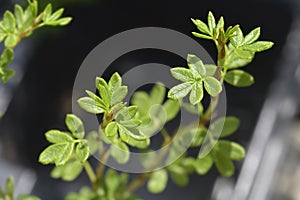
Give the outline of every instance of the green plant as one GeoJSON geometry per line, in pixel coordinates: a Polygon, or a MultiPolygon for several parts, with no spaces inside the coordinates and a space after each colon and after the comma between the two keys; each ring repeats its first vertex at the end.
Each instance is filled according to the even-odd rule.
{"type": "Polygon", "coordinates": [[[0,23],[0,42],[4,42],[5,49],[3,51],[0,57],[0,81],[5,83],[15,74],[14,70],[7,68],[8,65],[13,61],[14,57],[14,49],[18,44],[23,39],[30,36],[35,30],[45,26],[64,26],[70,23],[73,18],[67,17],[60,18],[65,10],[62,8],[54,12],[52,10],[52,5],[48,4],[45,9],[41,12],[38,11],[38,4],[37,0],[28,0],[28,4],[27,8],[23,9],[20,5],[16,4],[14,8],[14,12],[6,11],[3,16],[3,20],[0,23]]]}
{"type": "Polygon", "coordinates": [[[252,61],[256,53],[269,49],[273,46],[273,42],[263,41],[257,41],[260,35],[260,28],[256,28],[245,36],[238,25],[225,28],[223,16],[216,22],[213,14],[209,11],[207,24],[198,19],[191,19],[201,33],[193,32],[195,37],[211,40],[215,43],[218,52],[217,59],[217,65],[204,64],[198,56],[189,54],[187,58],[187,67],[178,67],[170,69],[172,76],[182,82],[169,90],[167,94],[168,98],[164,103],[166,88],[161,84],[156,84],[152,89],[149,94],[143,91],[136,92],[131,99],[131,105],[127,105],[123,100],[127,94],[127,86],[122,85],[122,79],[118,73],[114,73],[108,81],[97,76],[95,83],[95,87],[99,95],[87,90],[87,96],[79,99],[78,104],[86,111],[93,114],[101,114],[103,120],[99,124],[99,129],[86,135],[83,122],[76,116],[72,114],[68,114],[65,121],[68,131],[52,130],[45,133],[46,138],[51,144],[40,154],[39,161],[43,164],[56,164],[50,175],[54,178],[60,178],[66,181],[72,181],[85,169],[91,182],[91,187],[84,187],[77,193],[72,193],[67,196],[66,200],[85,199],[128,200],[141,199],[134,195],[134,191],[147,182],[147,187],[150,192],[155,193],[162,192],[165,188],[169,178],[177,185],[184,186],[188,184],[189,175],[193,173],[204,175],[215,165],[222,176],[232,176],[235,170],[233,162],[241,160],[245,157],[245,151],[243,147],[235,142],[225,139],[237,130],[240,122],[237,117],[230,116],[222,117],[214,113],[219,100],[219,95],[225,82],[236,87],[244,87],[252,85],[254,81],[253,76],[240,69],[252,61]],[[134,147],[144,152],[150,152],[143,163],[147,172],[140,174],[136,179],[129,181],[128,174],[118,172],[112,169],[105,170],[105,162],[110,156],[121,164],[127,163],[130,158],[129,147],[134,147]],[[187,125],[177,133],[170,134],[168,128],[161,128],[168,122],[174,119],[179,112],[181,106],[193,114],[201,117],[198,121],[194,121],[187,125]],[[162,169],[154,170],[163,161],[162,157],[172,160],[175,153],[186,145],[185,140],[192,140],[190,148],[198,148],[203,144],[206,148],[195,158],[186,153],[170,165],[162,169]],[[151,135],[159,130],[164,139],[162,147],[168,145],[165,151],[155,157],[155,162],[147,162],[147,160],[153,161],[150,147],[151,135]],[[102,160],[94,170],[89,161],[89,157],[97,152],[102,160]],[[213,97],[208,107],[203,106],[201,102],[206,92],[213,97]],[[176,134],[180,137],[170,145],[176,134]],[[188,95],[189,103],[183,101],[188,95]],[[211,119],[213,120],[208,130],[208,126],[211,119]],[[196,124],[194,128],[189,127],[196,124]],[[107,148],[106,144],[111,144],[107,148]]]}

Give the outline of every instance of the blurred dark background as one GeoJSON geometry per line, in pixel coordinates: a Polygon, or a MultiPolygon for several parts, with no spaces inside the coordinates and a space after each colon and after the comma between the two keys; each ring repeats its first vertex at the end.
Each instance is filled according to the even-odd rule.
{"type": "MultiPolygon", "coordinates": [[[[44,133],[51,128],[65,129],[64,124],[65,115],[71,112],[71,99],[73,83],[78,69],[85,58],[92,49],[107,38],[123,31],[139,27],[163,27],[175,30],[190,36],[192,31],[196,30],[189,18],[206,19],[208,11],[212,11],[216,17],[224,16],[226,25],[240,24],[245,34],[258,26],[262,27],[261,39],[274,41],[275,45],[271,50],[258,54],[253,62],[244,69],[254,75],[256,82],[252,87],[239,89],[226,86],[228,106],[228,114],[240,117],[242,123],[239,130],[232,138],[245,146],[249,146],[254,128],[272,82],[279,76],[281,71],[278,64],[297,9],[295,2],[283,1],[254,0],[250,1],[225,0],[202,1],[198,0],[174,1],[167,0],[159,1],[139,1],[135,0],[123,1],[110,0],[92,1],[68,1],[64,2],[52,1],[58,5],[65,7],[65,15],[74,17],[70,26],[59,28],[46,28],[35,33],[26,43],[31,50],[20,55],[26,58],[23,65],[24,72],[23,77],[15,88],[7,110],[0,122],[0,134],[3,157],[13,163],[31,169],[37,173],[37,183],[33,192],[45,200],[60,199],[68,191],[74,191],[87,181],[84,174],[77,183],[65,183],[50,178],[49,174],[51,167],[39,165],[37,159],[39,154],[47,144],[44,138],[44,133]]],[[[164,193],[157,195],[149,195],[144,188],[138,191],[144,199],[162,200],[169,199],[179,200],[184,197],[189,200],[210,199],[218,174],[214,169],[205,176],[192,176],[189,187],[177,189],[172,183],[164,193]]],[[[152,62],[162,63],[172,66],[184,65],[184,61],[162,51],[148,50],[134,52],[117,60],[118,66],[107,72],[107,77],[115,70],[123,72],[135,66],[128,66],[128,63],[141,64],[152,62]]],[[[215,58],[216,53],[213,44],[209,41],[195,39],[215,58]]],[[[1,12],[7,9],[11,9],[13,4],[11,1],[0,1],[1,12]]],[[[237,164],[237,172],[232,182],[238,177],[242,162],[237,164]]]]}

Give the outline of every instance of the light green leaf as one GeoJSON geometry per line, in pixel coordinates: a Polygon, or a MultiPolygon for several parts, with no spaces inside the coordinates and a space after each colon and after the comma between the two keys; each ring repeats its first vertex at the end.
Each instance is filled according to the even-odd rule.
{"type": "Polygon", "coordinates": [[[8,48],[16,46],[19,41],[18,37],[16,36],[18,35],[10,34],[12,35],[8,35],[5,40],[5,47],[9,47],[8,48]]]}
{"type": "Polygon", "coordinates": [[[101,108],[105,110],[107,109],[107,108],[103,100],[94,93],[88,90],[84,91],[86,92],[88,96],[94,100],[95,100],[96,104],[101,108]]]}
{"type": "Polygon", "coordinates": [[[213,32],[216,26],[215,18],[214,17],[211,11],[209,11],[208,16],[208,25],[211,35],[213,35],[213,32]]]}
{"type": "Polygon", "coordinates": [[[118,122],[124,126],[124,127],[131,128],[135,128],[141,125],[142,123],[142,121],[138,119],[132,119],[130,120],[122,121],[118,122]]]}
{"type": "Polygon", "coordinates": [[[227,72],[225,76],[225,81],[230,84],[237,87],[246,87],[252,85],[254,82],[254,77],[250,74],[242,70],[232,70],[228,72],[227,72]]]}
{"type": "Polygon", "coordinates": [[[112,100],[111,102],[111,97],[110,93],[108,89],[108,87],[105,87],[100,85],[99,87],[98,85],[100,95],[102,100],[103,100],[104,104],[105,104],[106,108],[110,108],[111,104],[112,100]]]}
{"type": "Polygon", "coordinates": [[[190,83],[187,82],[180,84],[170,89],[168,93],[168,98],[174,99],[174,100],[183,98],[184,97],[190,92],[192,88],[190,83]]]}
{"type": "Polygon", "coordinates": [[[15,20],[16,18],[16,23],[18,28],[21,28],[24,20],[23,17],[24,13],[22,7],[20,5],[16,4],[15,5],[14,10],[15,20]]]}
{"type": "MultiPolygon", "coordinates": [[[[205,77],[206,75],[206,70],[204,65],[201,59],[195,55],[189,54],[188,54],[187,58],[187,62],[190,69],[195,72],[202,77],[205,77]]],[[[197,79],[199,79],[198,76],[193,76],[197,79]]]]}
{"type": "Polygon", "coordinates": [[[122,164],[126,163],[129,159],[130,158],[130,154],[129,149],[125,143],[121,142],[114,144],[111,145],[111,155],[118,163],[122,164]]]}
{"type": "Polygon", "coordinates": [[[220,174],[226,177],[229,177],[233,175],[235,170],[235,168],[231,160],[226,156],[222,155],[220,151],[213,151],[214,159],[216,167],[220,174]]]}
{"type": "Polygon", "coordinates": [[[210,36],[209,36],[195,32],[192,32],[192,34],[196,37],[203,39],[214,39],[210,36]]]}
{"type": "Polygon", "coordinates": [[[220,83],[216,78],[212,77],[206,77],[204,80],[204,86],[206,90],[210,95],[214,97],[218,95],[222,90],[222,87],[220,83]]]}
{"type": "Polygon", "coordinates": [[[215,29],[216,35],[213,37],[218,38],[219,36],[219,34],[221,30],[224,30],[224,18],[221,16],[217,24],[215,29]]]}
{"type": "Polygon", "coordinates": [[[202,82],[197,82],[192,85],[192,88],[189,99],[191,104],[194,105],[195,105],[200,102],[203,98],[203,86],[202,82]]]}
{"type": "Polygon", "coordinates": [[[197,173],[201,175],[204,175],[205,174],[212,168],[213,164],[213,159],[211,155],[209,153],[208,155],[202,158],[197,158],[195,162],[194,161],[194,166],[197,173]]]}
{"type": "Polygon", "coordinates": [[[10,33],[14,33],[16,28],[16,20],[13,14],[9,11],[5,11],[3,18],[3,26],[5,27],[6,31],[10,33]]]}
{"type": "Polygon", "coordinates": [[[58,10],[51,15],[48,19],[48,21],[54,21],[61,17],[64,11],[64,9],[62,8],[58,10]]]}
{"type": "Polygon", "coordinates": [[[62,132],[58,130],[50,130],[45,133],[45,136],[47,140],[48,141],[52,143],[58,143],[73,142],[74,140],[68,133],[62,132]]]}
{"type": "Polygon", "coordinates": [[[126,86],[121,86],[119,87],[113,91],[112,92],[111,101],[111,105],[114,105],[122,101],[126,96],[128,92],[128,87],[126,86]]]}
{"type": "Polygon", "coordinates": [[[152,193],[160,193],[165,190],[165,189],[167,185],[168,179],[168,175],[166,170],[164,169],[163,169],[156,171],[152,172],[148,182],[147,185],[147,189],[152,193]]]}
{"type": "Polygon", "coordinates": [[[138,130],[139,129],[133,128],[126,128],[122,125],[118,124],[119,130],[121,135],[121,131],[124,135],[125,134],[131,137],[136,140],[145,140],[146,138],[147,137],[138,130]]]}
{"type": "Polygon", "coordinates": [[[68,24],[72,21],[72,18],[70,17],[65,17],[60,19],[54,22],[58,23],[57,24],[57,25],[62,26],[64,26],[68,24]]]}
{"type": "MultiPolygon", "coordinates": [[[[163,100],[164,102],[166,90],[163,84],[159,83],[157,83],[157,85],[156,83],[152,89],[151,89],[149,97],[150,97],[151,104],[162,104],[163,100]]],[[[172,71],[171,72],[172,74],[172,71]]]]}
{"type": "Polygon", "coordinates": [[[93,99],[89,97],[83,97],[84,98],[80,98],[78,101],[79,106],[86,111],[93,114],[97,114],[104,113],[104,109],[98,106],[100,105],[93,99]]]}
{"type": "Polygon", "coordinates": [[[111,122],[106,126],[105,131],[106,136],[110,136],[108,137],[114,136],[116,135],[118,130],[118,126],[116,122],[111,122]]]}
{"type": "Polygon", "coordinates": [[[169,99],[163,104],[163,108],[165,109],[167,116],[166,115],[167,119],[165,120],[169,121],[176,117],[180,109],[180,105],[178,101],[170,99],[169,99]]]}
{"type": "Polygon", "coordinates": [[[175,184],[182,187],[187,185],[189,181],[189,178],[186,170],[182,166],[175,164],[174,164],[169,167],[168,168],[170,175],[170,177],[175,184]]]}
{"type": "Polygon", "coordinates": [[[254,42],[259,38],[260,34],[260,27],[259,27],[257,28],[256,28],[249,33],[249,34],[245,36],[245,40],[244,38],[243,44],[250,44],[254,42]]]}
{"type": "Polygon", "coordinates": [[[85,135],[84,126],[82,122],[78,117],[73,114],[67,114],[66,117],[65,122],[68,128],[71,132],[75,138],[80,139],[82,139],[84,136],[85,135]]]}
{"type": "Polygon", "coordinates": [[[103,147],[102,141],[100,140],[99,139],[98,133],[95,131],[93,131],[89,133],[86,138],[87,140],[88,145],[90,150],[89,150],[91,155],[92,155],[96,152],[98,151],[96,150],[101,150],[103,147]]]}
{"type": "Polygon", "coordinates": [[[193,131],[197,133],[193,133],[191,134],[195,136],[191,145],[191,147],[199,147],[204,141],[207,131],[205,128],[197,128],[193,130],[190,131],[193,132],[193,131]]]}
{"type": "Polygon", "coordinates": [[[112,169],[108,169],[105,175],[105,181],[107,188],[108,191],[110,195],[114,195],[117,191],[118,188],[120,184],[119,176],[116,171],[112,169]]]}
{"type": "Polygon", "coordinates": [[[193,73],[194,72],[190,70],[185,68],[179,67],[175,67],[170,70],[173,77],[183,82],[193,81],[197,81],[195,80],[200,79],[200,76],[197,76],[197,74],[193,73]]]}
{"type": "Polygon", "coordinates": [[[196,25],[197,29],[206,34],[210,34],[209,35],[211,34],[209,29],[207,25],[205,23],[198,19],[191,19],[194,24],[196,25]]]}
{"type": "Polygon", "coordinates": [[[210,64],[205,64],[204,67],[205,65],[206,72],[206,76],[214,76],[216,72],[218,67],[216,65],[210,64]]]}
{"type": "Polygon", "coordinates": [[[232,36],[230,40],[231,44],[235,47],[239,47],[238,46],[242,45],[242,43],[244,39],[244,37],[242,31],[238,26],[232,34],[235,36],[232,36]]]}
{"type": "Polygon", "coordinates": [[[231,159],[232,160],[237,160],[237,161],[241,160],[245,157],[246,153],[244,148],[240,145],[234,142],[223,140],[219,140],[221,141],[218,141],[215,148],[220,152],[221,152],[222,155],[227,157],[231,159]]]}
{"type": "Polygon", "coordinates": [[[100,87],[98,86],[102,86],[108,88],[108,85],[104,79],[99,77],[96,77],[95,83],[96,87],[100,93],[100,87]]]}
{"type": "Polygon", "coordinates": [[[143,140],[137,140],[133,138],[129,138],[129,139],[126,143],[134,147],[141,148],[139,149],[144,149],[148,147],[150,144],[150,140],[151,139],[147,138],[143,140]]]}
{"type": "Polygon", "coordinates": [[[55,166],[51,172],[51,177],[56,179],[61,178],[65,181],[72,181],[78,177],[82,171],[83,170],[83,166],[81,162],[74,158],[74,159],[69,160],[65,165],[55,166]]]}
{"type": "Polygon", "coordinates": [[[251,44],[247,45],[243,45],[242,47],[245,51],[246,50],[254,52],[259,52],[267,50],[271,48],[274,44],[273,42],[267,41],[258,41],[256,42],[255,42],[251,44]]]}
{"type": "Polygon", "coordinates": [[[54,163],[57,165],[64,165],[69,159],[72,153],[74,145],[73,143],[58,143],[49,146],[40,154],[39,158],[39,162],[45,165],[47,164],[54,163]]]}
{"type": "Polygon", "coordinates": [[[252,54],[253,56],[249,58],[242,58],[236,54],[236,51],[233,51],[235,52],[231,54],[226,60],[224,64],[224,68],[229,69],[237,68],[242,67],[248,64],[253,60],[254,56],[254,54],[252,54]]]}
{"type": "Polygon", "coordinates": [[[42,18],[44,22],[48,22],[50,17],[51,17],[52,11],[52,4],[48,3],[43,12],[43,17],[42,18]]]}
{"type": "Polygon", "coordinates": [[[2,70],[3,74],[0,73],[0,81],[3,81],[1,82],[7,83],[9,79],[13,76],[14,76],[15,72],[14,70],[10,69],[4,69],[2,70]]]}
{"type": "Polygon", "coordinates": [[[108,83],[108,87],[110,92],[112,92],[118,88],[122,85],[122,79],[118,72],[115,72],[111,77],[108,83]]]}
{"type": "Polygon", "coordinates": [[[240,120],[238,118],[231,116],[227,116],[229,117],[224,117],[220,118],[214,122],[213,123],[211,126],[211,132],[215,137],[219,137],[221,138],[226,137],[234,133],[238,128],[240,124],[240,120]],[[220,132],[220,136],[219,134],[220,132]]]}
{"type": "Polygon", "coordinates": [[[10,196],[8,197],[13,197],[14,195],[14,189],[15,185],[13,177],[9,177],[6,181],[5,186],[6,194],[10,196]]]}
{"type": "Polygon", "coordinates": [[[244,50],[243,50],[240,48],[236,48],[235,50],[234,48],[234,52],[239,58],[246,59],[251,59],[251,61],[254,57],[255,53],[250,51],[244,50]]]}
{"type": "Polygon", "coordinates": [[[89,155],[89,147],[86,142],[79,142],[76,147],[75,152],[77,157],[79,161],[83,163],[84,162],[88,159],[89,155]]]}

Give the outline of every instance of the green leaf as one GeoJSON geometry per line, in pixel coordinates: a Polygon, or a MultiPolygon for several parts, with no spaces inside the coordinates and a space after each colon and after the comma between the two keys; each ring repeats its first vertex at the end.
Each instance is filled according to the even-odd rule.
{"type": "Polygon", "coordinates": [[[56,21],[55,21],[57,25],[62,26],[64,26],[68,24],[72,21],[72,18],[70,17],[65,17],[60,19],[56,21]]]}
{"type": "Polygon", "coordinates": [[[9,79],[13,76],[14,76],[15,72],[14,70],[10,69],[3,69],[2,72],[3,74],[0,73],[0,81],[5,82],[3,83],[7,83],[9,79]]]}
{"type": "Polygon", "coordinates": [[[204,67],[205,65],[206,72],[206,76],[214,76],[216,72],[218,67],[216,65],[210,64],[205,64],[204,67]]]}
{"type": "Polygon", "coordinates": [[[84,136],[85,135],[84,126],[82,122],[78,117],[73,114],[67,114],[66,117],[65,122],[68,128],[71,132],[75,138],[80,139],[82,139],[84,136]]]}
{"type": "Polygon", "coordinates": [[[75,152],[79,161],[83,163],[84,162],[88,159],[89,155],[89,147],[86,142],[79,142],[76,147],[75,152]]]}
{"type": "Polygon", "coordinates": [[[58,10],[51,15],[48,19],[48,21],[54,21],[61,17],[64,11],[64,9],[62,8],[58,10]]]}
{"type": "Polygon", "coordinates": [[[221,152],[221,154],[231,159],[231,160],[235,160],[239,161],[243,159],[245,157],[246,153],[244,148],[240,145],[234,142],[223,140],[219,140],[221,141],[218,141],[215,148],[219,151],[221,152]]]}
{"type": "Polygon", "coordinates": [[[221,16],[216,26],[215,31],[216,33],[215,38],[218,38],[219,36],[220,31],[223,30],[224,32],[224,18],[221,16]]]}
{"type": "Polygon", "coordinates": [[[220,173],[222,175],[226,177],[229,177],[233,175],[235,170],[235,168],[232,162],[228,157],[223,155],[220,151],[213,151],[214,153],[214,158],[215,164],[217,168],[217,169],[220,173]]]}
{"type": "Polygon", "coordinates": [[[142,123],[142,121],[138,119],[130,119],[132,120],[120,121],[120,125],[121,123],[124,127],[131,128],[135,128],[141,125],[142,123]]]}
{"type": "Polygon", "coordinates": [[[246,87],[252,85],[254,82],[254,77],[250,74],[242,70],[232,70],[228,72],[227,72],[225,76],[225,81],[230,84],[237,87],[246,87]]]}
{"type": "Polygon", "coordinates": [[[88,90],[84,91],[87,93],[89,97],[96,101],[96,103],[97,105],[105,110],[107,109],[107,108],[103,100],[94,93],[88,90]]]}
{"type": "Polygon", "coordinates": [[[271,48],[274,44],[273,42],[267,41],[258,41],[256,42],[255,42],[251,44],[247,45],[243,45],[242,47],[245,51],[246,50],[254,52],[259,52],[267,50],[271,48]]]}
{"type": "MultiPolygon", "coordinates": [[[[237,55],[239,54],[236,54],[241,52],[235,50],[234,52],[230,54],[230,55],[226,60],[224,64],[224,68],[229,69],[237,68],[242,67],[250,63],[253,59],[254,58],[254,54],[252,54],[251,53],[252,57],[244,58],[242,58],[241,54],[237,55]]],[[[249,55],[251,54],[246,54],[249,55]]]]}
{"type": "Polygon", "coordinates": [[[214,17],[211,11],[208,13],[208,25],[211,35],[213,35],[213,32],[216,26],[215,18],[214,17]]]}
{"type": "Polygon", "coordinates": [[[235,36],[231,37],[230,41],[231,43],[234,47],[237,47],[243,44],[242,43],[244,39],[244,38],[243,34],[240,28],[238,26],[232,34],[235,36]]]}
{"type": "Polygon", "coordinates": [[[190,83],[187,82],[180,84],[170,89],[168,93],[168,98],[174,99],[174,100],[183,98],[184,97],[190,92],[192,88],[190,83]]]}
{"type": "Polygon", "coordinates": [[[163,108],[165,109],[167,116],[166,115],[167,119],[165,120],[169,121],[176,117],[180,109],[180,105],[178,101],[170,99],[169,99],[163,104],[163,108]]]}
{"type": "Polygon", "coordinates": [[[5,47],[9,48],[12,47],[16,46],[19,41],[18,36],[13,34],[9,35],[8,35],[5,40],[5,47]]]}
{"type": "Polygon", "coordinates": [[[45,165],[46,164],[54,163],[58,166],[59,165],[63,165],[68,161],[71,156],[73,151],[74,145],[73,143],[57,143],[47,147],[40,155],[39,158],[39,162],[45,165]]]}
{"type": "Polygon", "coordinates": [[[93,114],[97,114],[104,113],[104,109],[98,106],[100,105],[93,99],[89,97],[83,97],[84,98],[80,98],[78,101],[79,106],[86,111],[93,114]]]}
{"type": "Polygon", "coordinates": [[[6,31],[10,33],[14,33],[16,28],[16,20],[13,14],[9,11],[5,11],[3,18],[3,26],[5,27],[6,31]]]}
{"type": "Polygon", "coordinates": [[[214,97],[218,95],[222,90],[222,88],[221,84],[216,78],[212,77],[206,77],[204,80],[204,86],[206,90],[210,95],[214,97]]]}
{"type": "Polygon", "coordinates": [[[208,155],[202,158],[197,158],[195,162],[194,161],[194,166],[197,173],[201,175],[204,175],[205,174],[212,168],[213,164],[213,159],[211,155],[209,153],[208,155]]]}
{"type": "Polygon", "coordinates": [[[111,102],[111,100],[110,91],[109,93],[108,87],[105,87],[100,85],[99,87],[98,85],[100,95],[107,109],[110,108],[112,100],[111,102]]]}
{"type": "Polygon", "coordinates": [[[69,142],[73,142],[74,140],[68,133],[62,132],[58,130],[50,130],[45,133],[45,136],[47,140],[48,141],[52,143],[60,143],[69,142]]]}
{"type": "Polygon", "coordinates": [[[93,131],[89,133],[86,138],[87,140],[87,141],[89,148],[90,154],[92,155],[98,151],[96,150],[101,150],[103,147],[102,141],[100,140],[99,139],[98,133],[95,131],[93,131]]]}
{"type": "Polygon", "coordinates": [[[234,133],[238,128],[240,124],[240,120],[238,118],[231,116],[227,116],[229,117],[224,117],[220,118],[214,122],[213,123],[211,126],[211,130],[212,134],[216,137],[220,137],[221,138],[226,137],[234,133]],[[220,132],[220,136],[219,134],[220,132]]]}
{"type": "Polygon", "coordinates": [[[197,74],[194,74],[191,70],[184,68],[180,67],[176,67],[171,69],[171,73],[173,77],[183,82],[194,81],[195,81],[201,77],[194,76],[197,74]]]}
{"type": "Polygon", "coordinates": [[[203,39],[214,39],[210,36],[209,36],[195,32],[192,32],[192,34],[196,37],[203,39]]]}
{"type": "Polygon", "coordinates": [[[105,131],[106,136],[107,136],[111,137],[116,135],[118,131],[118,124],[115,122],[111,122],[106,126],[105,131]]]}
{"type": "MultiPolygon", "coordinates": [[[[187,61],[189,68],[197,74],[201,76],[201,77],[205,77],[206,75],[206,70],[204,65],[201,59],[195,55],[189,54],[188,53],[187,60],[187,61]]],[[[199,77],[194,75],[194,76],[197,80],[198,78],[199,77]]]]}
{"type": "Polygon", "coordinates": [[[51,17],[52,11],[52,4],[48,3],[43,12],[43,17],[42,18],[44,22],[48,22],[50,17],[51,17]]]}
{"type": "Polygon", "coordinates": [[[211,35],[209,34],[211,34],[209,29],[207,25],[205,23],[198,19],[191,19],[194,24],[196,25],[197,29],[204,33],[211,35]]]}
{"type": "Polygon", "coordinates": [[[24,14],[23,10],[21,6],[17,4],[15,4],[14,10],[15,20],[16,18],[16,23],[18,28],[21,28],[24,20],[23,16],[24,14]]]}
{"type": "Polygon", "coordinates": [[[156,171],[152,172],[148,182],[147,185],[147,189],[152,193],[156,193],[154,194],[160,193],[165,190],[165,189],[167,185],[168,179],[168,175],[166,170],[164,169],[163,169],[156,171]]]}
{"type": "Polygon", "coordinates": [[[234,53],[240,58],[245,59],[250,59],[252,60],[255,54],[253,52],[245,50],[242,50],[239,46],[239,48],[234,49],[234,53]]]}
{"type": "Polygon", "coordinates": [[[143,140],[137,140],[132,138],[129,138],[128,142],[127,140],[127,144],[128,144],[134,147],[136,147],[142,149],[143,149],[147,148],[150,144],[150,140],[151,139],[147,138],[143,140]]]}
{"type": "Polygon", "coordinates": [[[260,27],[259,27],[257,28],[256,28],[249,33],[249,34],[245,36],[245,40],[244,38],[243,44],[250,44],[254,42],[259,38],[260,34],[260,27]]]}
{"type": "Polygon", "coordinates": [[[189,181],[189,178],[187,172],[183,167],[176,164],[172,164],[168,169],[170,174],[170,177],[175,184],[182,187],[187,185],[189,181]]]}
{"type": "Polygon", "coordinates": [[[192,135],[196,135],[195,136],[191,145],[191,147],[198,147],[203,143],[207,132],[206,128],[197,128],[193,130],[191,130],[191,132],[194,131],[197,133],[195,134],[196,133],[192,133],[192,135]]]}
{"type": "Polygon", "coordinates": [[[128,87],[126,86],[121,86],[119,87],[112,92],[111,101],[111,105],[114,105],[122,101],[126,96],[128,92],[128,87]]]}
{"type": "Polygon", "coordinates": [[[115,72],[111,77],[108,83],[108,87],[110,92],[112,92],[119,88],[120,86],[121,88],[122,83],[122,79],[118,72],[115,72]]]}
{"type": "MultiPolygon", "coordinates": [[[[166,90],[163,84],[159,83],[157,83],[157,85],[156,83],[152,89],[151,89],[149,97],[150,97],[150,100],[152,104],[162,104],[163,100],[164,102],[166,90]]],[[[172,69],[171,72],[172,74],[172,69]]]]}
{"type": "Polygon", "coordinates": [[[74,158],[74,159],[69,160],[65,165],[55,166],[51,172],[51,177],[56,179],[61,178],[65,181],[72,181],[78,177],[82,171],[83,170],[83,166],[81,162],[74,158]]]}
{"type": "Polygon", "coordinates": [[[5,186],[6,194],[10,196],[8,197],[13,197],[14,195],[14,188],[15,186],[13,177],[9,177],[6,181],[5,186]]]}
{"type": "Polygon", "coordinates": [[[122,125],[118,124],[120,135],[121,133],[129,136],[136,140],[145,140],[146,138],[147,137],[143,134],[137,129],[133,128],[129,129],[130,128],[126,128],[122,125]]]}
{"type": "Polygon", "coordinates": [[[194,105],[200,102],[203,98],[203,86],[202,82],[197,82],[192,85],[192,89],[190,94],[190,98],[189,99],[191,104],[194,105]]]}
{"type": "Polygon", "coordinates": [[[110,195],[114,195],[116,193],[120,183],[119,176],[116,171],[112,169],[108,169],[108,170],[105,175],[105,184],[106,182],[107,189],[110,195]]]}
{"type": "Polygon", "coordinates": [[[130,152],[128,147],[125,143],[121,142],[114,144],[111,145],[111,155],[118,163],[123,164],[127,162],[128,162],[128,161],[130,157],[130,152]]]}

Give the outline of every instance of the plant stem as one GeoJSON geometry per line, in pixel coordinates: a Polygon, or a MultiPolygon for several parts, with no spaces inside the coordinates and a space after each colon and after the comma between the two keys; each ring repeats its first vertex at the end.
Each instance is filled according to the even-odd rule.
{"type": "Polygon", "coordinates": [[[87,161],[86,160],[83,164],[87,174],[92,184],[94,189],[96,188],[96,176],[89,162],[87,161]]]}
{"type": "Polygon", "coordinates": [[[143,185],[149,177],[151,174],[151,172],[147,173],[144,173],[140,174],[137,178],[132,181],[128,187],[127,186],[126,192],[132,193],[133,192],[143,185]]]}

